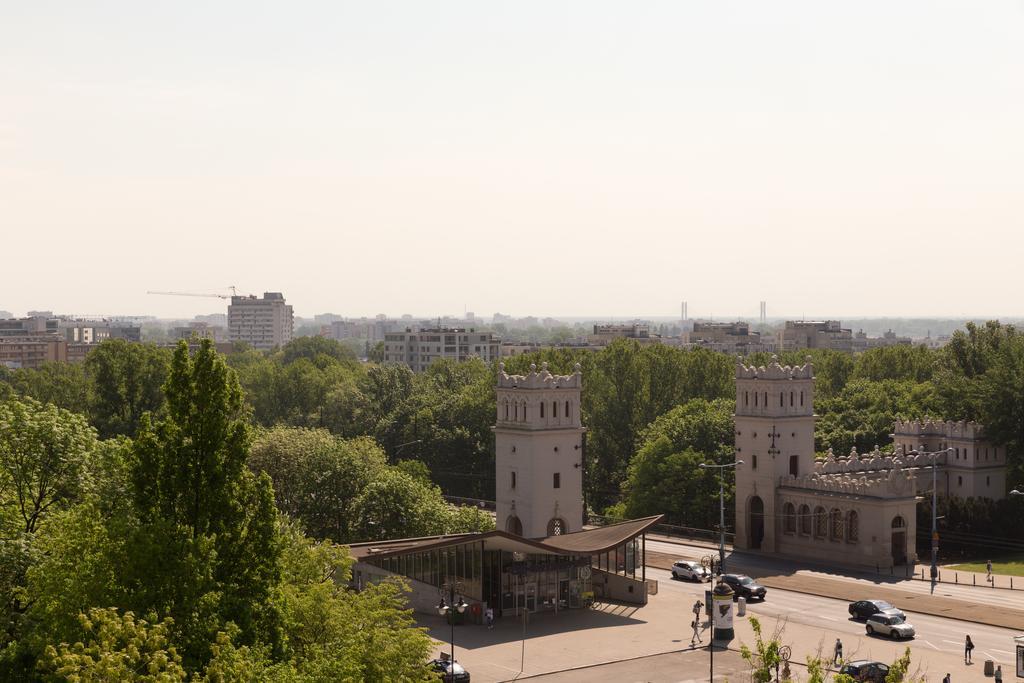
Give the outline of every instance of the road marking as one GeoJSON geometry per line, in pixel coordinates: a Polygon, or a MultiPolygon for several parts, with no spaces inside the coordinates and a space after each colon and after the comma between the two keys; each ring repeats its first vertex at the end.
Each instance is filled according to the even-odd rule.
{"type": "Polygon", "coordinates": [[[922,639],[917,639],[924,643],[936,650],[939,650],[939,648],[930,642],[926,640],[922,639]]]}
{"type": "Polygon", "coordinates": [[[1009,656],[1015,656],[1015,653],[1011,652],[994,649],[990,651],[1002,654],[1009,656]]]}
{"type": "Polygon", "coordinates": [[[956,645],[960,645],[963,643],[960,641],[956,641],[946,640],[941,641],[943,642],[950,643],[956,645]]]}
{"type": "Polygon", "coordinates": [[[834,622],[839,621],[837,618],[822,615],[818,615],[819,618],[834,622]]]}

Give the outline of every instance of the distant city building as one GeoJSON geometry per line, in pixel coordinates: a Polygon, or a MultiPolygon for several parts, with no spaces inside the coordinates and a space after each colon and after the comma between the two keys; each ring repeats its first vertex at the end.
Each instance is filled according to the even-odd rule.
{"type": "Polygon", "coordinates": [[[356,339],[373,343],[383,341],[388,332],[399,332],[407,328],[414,332],[419,329],[419,325],[411,325],[405,321],[382,318],[367,318],[336,320],[330,323],[327,336],[337,340],[356,339]]]}
{"type": "Polygon", "coordinates": [[[55,334],[45,336],[31,337],[0,337],[0,365],[11,369],[28,368],[37,368],[47,362],[66,362],[68,353],[67,342],[55,334]]]}
{"type": "Polygon", "coordinates": [[[461,362],[477,356],[488,363],[500,358],[500,341],[489,332],[478,332],[473,329],[455,328],[432,328],[415,331],[409,330],[384,334],[384,362],[404,363],[415,372],[423,372],[437,359],[449,359],[461,362]]]}
{"type": "Polygon", "coordinates": [[[2,310],[0,310],[0,319],[7,319],[12,318],[14,317],[12,313],[8,311],[2,310]]]}
{"type": "Polygon", "coordinates": [[[852,330],[841,327],[841,322],[833,320],[826,321],[786,321],[782,334],[782,350],[819,349],[829,349],[850,352],[854,350],[852,330]]]}
{"type": "Polygon", "coordinates": [[[232,296],[228,311],[228,336],[231,343],[243,342],[259,350],[267,350],[282,346],[292,340],[294,332],[294,318],[292,306],[286,304],[283,294],[278,292],[266,292],[261,299],[254,295],[244,296],[232,296]]]}
{"type": "Polygon", "coordinates": [[[180,326],[172,328],[171,333],[171,337],[176,340],[190,340],[194,338],[199,339],[211,339],[216,343],[223,343],[228,341],[227,329],[225,327],[213,325],[203,322],[195,321],[186,326],[180,326]]]}
{"type": "Polygon", "coordinates": [[[775,338],[770,335],[762,336],[759,332],[750,330],[749,323],[740,321],[734,322],[722,322],[692,321],[692,330],[682,332],[683,343],[691,348],[699,347],[734,355],[745,355],[757,352],[775,352],[775,338]]]}
{"type": "Polygon", "coordinates": [[[58,319],[57,331],[68,343],[96,344],[109,339],[121,339],[133,342],[141,342],[141,326],[120,322],[67,319],[58,319]]]}
{"type": "Polygon", "coordinates": [[[643,321],[623,324],[594,324],[593,333],[589,338],[590,344],[606,345],[619,338],[631,339],[647,343],[657,343],[661,341],[660,337],[650,335],[650,324],[643,321]]]}
{"type": "Polygon", "coordinates": [[[33,317],[5,319],[0,320],[0,338],[33,337],[44,335],[57,334],[59,320],[51,317],[31,316],[33,317]]]}

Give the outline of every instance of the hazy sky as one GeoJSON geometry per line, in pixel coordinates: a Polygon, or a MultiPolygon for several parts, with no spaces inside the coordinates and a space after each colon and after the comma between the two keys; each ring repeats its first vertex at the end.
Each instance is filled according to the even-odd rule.
{"type": "Polygon", "coordinates": [[[757,315],[758,300],[767,299],[770,315],[1024,315],[1024,4],[1021,0],[860,2],[776,1],[384,2],[60,2],[8,0],[0,12],[0,309],[173,316],[225,311],[221,300],[148,296],[146,290],[283,291],[298,314],[453,313],[621,316],[676,314],[686,298],[691,316],[757,315]]]}

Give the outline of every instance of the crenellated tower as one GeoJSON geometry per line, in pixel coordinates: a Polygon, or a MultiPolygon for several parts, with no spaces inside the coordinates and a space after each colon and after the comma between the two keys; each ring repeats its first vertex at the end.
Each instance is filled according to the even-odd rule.
{"type": "Polygon", "coordinates": [[[775,488],[781,477],[806,475],[814,469],[814,380],[813,367],[809,357],[803,366],[781,366],[775,356],[767,366],[747,366],[739,359],[736,366],[735,450],[737,459],[744,462],[736,468],[736,547],[772,551],[776,549],[778,513],[775,509],[775,488]]]}
{"type": "Polygon", "coordinates": [[[494,430],[496,451],[496,527],[531,539],[581,531],[583,515],[583,463],[582,438],[584,430],[580,417],[582,380],[579,363],[571,375],[552,375],[544,362],[539,372],[533,364],[528,375],[508,375],[502,362],[496,386],[497,412],[494,430]]]}

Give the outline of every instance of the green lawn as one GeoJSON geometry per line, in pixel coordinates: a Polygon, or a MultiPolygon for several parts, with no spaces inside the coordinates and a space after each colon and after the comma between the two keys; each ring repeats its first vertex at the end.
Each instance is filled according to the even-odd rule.
{"type": "MultiPolygon", "coordinates": [[[[993,557],[993,574],[999,575],[1016,576],[1024,576],[1024,555],[1014,555],[1003,557],[993,557]]],[[[985,573],[986,571],[986,561],[972,562],[953,565],[948,565],[947,569],[985,573]]]]}

